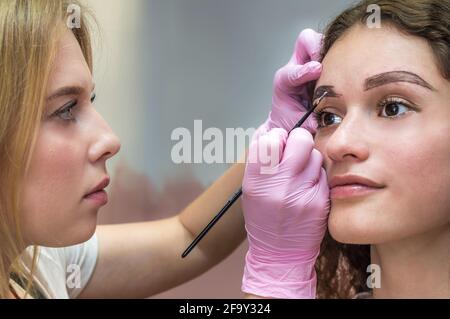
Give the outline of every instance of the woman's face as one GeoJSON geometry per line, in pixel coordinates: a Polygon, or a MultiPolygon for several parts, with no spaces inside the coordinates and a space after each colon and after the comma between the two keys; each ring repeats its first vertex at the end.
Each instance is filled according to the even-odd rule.
{"type": "Polygon", "coordinates": [[[82,242],[90,238],[95,230],[98,210],[104,203],[84,197],[95,187],[108,176],[106,168],[106,161],[120,150],[120,142],[103,119],[92,105],[94,87],[90,71],[77,41],[72,33],[67,31],[60,41],[58,55],[51,73],[43,119],[32,156],[30,168],[26,175],[25,184],[25,199],[22,207],[26,244],[36,244],[48,246],[65,246],[82,242]],[[76,104],[71,111],[66,110],[68,105],[76,104]]]}
{"type": "Polygon", "coordinates": [[[367,178],[383,187],[364,194],[360,193],[356,196],[348,196],[336,189],[331,189],[331,210],[328,224],[331,235],[339,242],[365,244],[374,244],[398,240],[435,230],[449,228],[450,221],[450,83],[441,76],[431,49],[425,40],[400,33],[385,23],[381,29],[370,29],[362,25],[355,26],[330,49],[323,61],[323,72],[316,85],[316,96],[324,91],[319,87],[326,86],[330,94],[318,107],[316,112],[325,112],[320,117],[319,129],[315,137],[316,147],[323,155],[329,183],[338,175],[354,174],[367,178]]]}

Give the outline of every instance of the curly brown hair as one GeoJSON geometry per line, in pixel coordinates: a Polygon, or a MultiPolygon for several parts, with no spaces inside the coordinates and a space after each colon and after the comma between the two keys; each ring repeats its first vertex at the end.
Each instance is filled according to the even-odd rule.
{"type": "MultiPolygon", "coordinates": [[[[450,0],[364,0],[347,9],[338,16],[326,27],[321,55],[321,61],[336,41],[342,37],[351,27],[359,23],[366,24],[372,12],[368,10],[368,6],[373,4],[378,5],[381,10],[381,23],[388,23],[400,31],[406,34],[420,37],[426,40],[432,49],[438,67],[443,77],[450,81],[450,0]]],[[[367,275],[366,270],[370,262],[370,245],[363,245],[343,244],[335,241],[327,231],[321,246],[321,252],[317,260],[316,269],[318,282],[317,293],[317,298],[352,298],[357,292],[369,291],[366,282],[367,275]]]]}

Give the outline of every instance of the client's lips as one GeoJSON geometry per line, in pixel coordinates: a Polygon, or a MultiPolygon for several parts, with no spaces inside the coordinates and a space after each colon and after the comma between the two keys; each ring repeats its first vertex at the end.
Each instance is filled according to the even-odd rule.
{"type": "Polygon", "coordinates": [[[103,205],[107,203],[108,199],[107,193],[103,190],[109,185],[110,180],[109,177],[105,177],[102,181],[87,194],[83,198],[91,200],[100,205],[103,205]]]}
{"type": "Polygon", "coordinates": [[[351,197],[367,195],[379,190],[385,188],[385,186],[375,182],[365,177],[357,175],[347,174],[349,175],[344,175],[336,176],[332,177],[329,184],[330,188],[330,197],[333,199],[339,199],[351,197]]]}

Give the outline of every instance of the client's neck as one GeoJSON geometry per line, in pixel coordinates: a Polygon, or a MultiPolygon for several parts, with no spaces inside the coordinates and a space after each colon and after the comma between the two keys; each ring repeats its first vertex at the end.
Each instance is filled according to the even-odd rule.
{"type": "Polygon", "coordinates": [[[416,236],[403,239],[399,241],[376,245],[371,245],[371,263],[380,266],[381,283],[380,288],[373,288],[373,294],[374,298],[450,298],[450,223],[444,227],[416,236]]]}

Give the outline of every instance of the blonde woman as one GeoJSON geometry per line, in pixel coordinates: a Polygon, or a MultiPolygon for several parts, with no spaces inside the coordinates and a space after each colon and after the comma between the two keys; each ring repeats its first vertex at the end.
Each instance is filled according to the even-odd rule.
{"type": "MultiPolygon", "coordinates": [[[[161,221],[96,227],[98,209],[108,201],[104,188],[110,183],[105,162],[119,151],[121,143],[92,105],[95,98],[89,24],[92,20],[86,8],[76,1],[2,0],[0,4],[0,172],[0,298],[40,298],[111,297],[115,298],[148,297],[194,278],[226,257],[245,237],[244,223],[239,201],[186,259],[182,260],[179,255],[241,184],[245,165],[236,164],[179,215],[161,221]],[[81,7],[81,27],[68,28],[66,23],[68,19],[67,8],[71,3],[81,7]]],[[[278,100],[272,115],[272,125],[288,128],[282,119],[300,118],[303,111],[288,98],[284,89],[293,85],[286,81],[289,74],[285,74],[276,81],[278,100]]],[[[301,89],[305,82],[317,79],[320,73],[317,63],[311,65],[306,53],[296,84],[301,89]]],[[[307,49],[311,39],[303,37],[299,43],[307,49]]]]}

